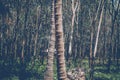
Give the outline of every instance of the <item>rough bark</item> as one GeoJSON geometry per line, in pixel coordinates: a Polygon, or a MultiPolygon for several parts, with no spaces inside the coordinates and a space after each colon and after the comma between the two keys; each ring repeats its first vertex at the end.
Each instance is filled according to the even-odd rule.
{"type": "Polygon", "coordinates": [[[65,64],[64,49],[64,45],[63,32],[62,17],[62,0],[55,0],[55,25],[56,39],[56,44],[57,58],[57,66],[58,80],[66,80],[67,79],[66,72],[65,64]]]}
{"type": "Polygon", "coordinates": [[[55,42],[55,24],[54,15],[55,17],[54,12],[54,0],[52,0],[52,15],[51,24],[52,22],[51,27],[51,35],[49,44],[48,55],[47,65],[46,70],[45,76],[44,80],[53,80],[53,62],[54,56],[55,42]]]}

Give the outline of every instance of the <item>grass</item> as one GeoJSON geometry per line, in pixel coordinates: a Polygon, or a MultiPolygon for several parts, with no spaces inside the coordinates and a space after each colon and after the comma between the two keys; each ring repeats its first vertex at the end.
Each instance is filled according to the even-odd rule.
{"type": "Polygon", "coordinates": [[[117,70],[117,67],[115,65],[111,65],[111,69],[110,72],[108,71],[106,66],[102,65],[98,66],[95,66],[95,70],[94,75],[95,80],[120,80],[120,70],[117,70]]]}
{"type": "MultiPolygon", "coordinates": [[[[94,80],[120,80],[120,71],[116,65],[114,64],[112,64],[110,68],[111,68],[109,73],[109,70],[108,72],[107,68],[106,64],[101,64],[97,63],[97,59],[96,62],[96,63],[94,67],[94,73],[93,77],[94,75],[94,80]]],[[[45,68],[46,63],[43,64],[43,66],[40,62],[39,64],[39,60],[36,59],[35,62],[34,66],[31,61],[27,66],[25,70],[29,72],[29,74],[26,74],[30,76],[25,79],[26,80],[43,80],[43,79],[45,68]]],[[[67,63],[66,67],[67,65],[66,69],[68,70],[76,67],[80,67],[85,69],[86,76],[86,80],[89,80],[89,75],[90,67],[89,69],[88,59],[86,59],[79,61],[79,60],[75,62],[71,61],[69,66],[67,63]]],[[[17,73],[18,71],[19,70],[15,70],[16,72],[13,74],[7,77],[5,77],[1,79],[0,80],[20,80],[19,75],[16,75],[14,74],[16,73],[19,74],[17,73]]],[[[56,70],[57,72],[56,68],[57,70],[56,66],[56,62],[54,62],[55,66],[54,64],[54,80],[57,80],[57,74],[56,70]]],[[[13,69],[19,69],[17,66],[13,69]]],[[[5,66],[4,68],[6,69],[5,66]]],[[[7,69],[9,69],[8,67],[7,69]]]]}
{"type": "MultiPolygon", "coordinates": [[[[118,69],[118,67],[113,63],[115,62],[113,62],[110,67],[110,71],[108,71],[106,64],[101,64],[97,63],[94,67],[94,74],[93,77],[94,75],[94,80],[120,80],[120,69],[118,69]]],[[[86,71],[84,72],[86,72],[86,76],[87,80],[89,80],[89,71],[88,60],[86,59],[82,61],[82,64],[85,64],[81,66],[84,67],[86,71]]],[[[96,59],[96,61],[97,61],[97,60],[96,59]]]]}
{"type": "MultiPolygon", "coordinates": [[[[114,61],[112,63],[110,67],[110,71],[108,71],[107,62],[104,63],[106,64],[101,64],[97,61],[99,60],[95,60],[96,63],[94,67],[94,73],[93,77],[94,75],[94,80],[120,80],[120,71],[116,65],[115,66],[114,61]]],[[[80,67],[85,69],[86,76],[86,80],[89,80],[89,74],[90,70],[89,66],[88,59],[83,59],[82,61],[72,62],[71,61],[71,66],[67,66],[67,70],[68,70],[75,67],[80,67]]]]}
{"type": "Polygon", "coordinates": [[[119,80],[120,78],[120,73],[107,73],[99,72],[95,72],[94,74],[95,80],[119,80]]]}

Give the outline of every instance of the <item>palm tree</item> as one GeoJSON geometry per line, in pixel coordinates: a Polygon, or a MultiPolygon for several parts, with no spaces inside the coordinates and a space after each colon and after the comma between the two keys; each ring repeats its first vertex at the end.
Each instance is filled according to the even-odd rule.
{"type": "Polygon", "coordinates": [[[51,23],[52,21],[51,28],[52,26],[51,31],[51,35],[49,45],[48,54],[48,58],[46,71],[44,80],[53,80],[53,62],[54,56],[55,42],[55,20],[54,15],[55,17],[54,12],[54,0],[52,0],[52,16],[51,23]]]}
{"type": "Polygon", "coordinates": [[[57,71],[58,75],[57,73],[58,77],[58,80],[66,80],[66,70],[65,65],[64,50],[64,43],[63,39],[64,41],[63,36],[63,32],[62,17],[62,0],[55,0],[55,30],[56,34],[55,32],[56,36],[56,44],[57,58],[57,71]]]}

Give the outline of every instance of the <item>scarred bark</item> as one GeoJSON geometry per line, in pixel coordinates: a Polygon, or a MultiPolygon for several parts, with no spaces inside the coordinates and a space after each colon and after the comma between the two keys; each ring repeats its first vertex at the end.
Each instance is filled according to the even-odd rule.
{"type": "Polygon", "coordinates": [[[62,0],[55,0],[55,24],[56,38],[56,43],[57,57],[57,66],[58,80],[66,80],[67,79],[66,72],[65,64],[64,49],[64,45],[63,32],[62,17],[62,0]]]}
{"type": "Polygon", "coordinates": [[[48,58],[46,71],[44,80],[53,80],[53,61],[54,57],[55,43],[55,25],[54,12],[54,0],[52,0],[52,16],[51,23],[52,21],[51,28],[52,26],[51,30],[51,34],[49,46],[48,53],[48,58]]]}

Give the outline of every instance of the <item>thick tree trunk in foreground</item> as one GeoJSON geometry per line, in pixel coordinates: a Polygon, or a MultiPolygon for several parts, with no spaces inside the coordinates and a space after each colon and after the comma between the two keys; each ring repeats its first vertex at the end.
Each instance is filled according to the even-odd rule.
{"type": "Polygon", "coordinates": [[[55,24],[56,38],[56,43],[57,57],[57,66],[58,80],[66,80],[66,76],[67,78],[66,73],[65,63],[64,50],[64,45],[63,32],[62,17],[62,0],[55,0],[55,24]]]}
{"type": "Polygon", "coordinates": [[[51,30],[51,34],[49,46],[48,54],[48,58],[46,71],[44,80],[53,80],[53,62],[54,56],[55,42],[55,25],[54,12],[54,0],[52,0],[52,16],[51,23],[52,21],[51,28],[52,26],[51,30]]]}

